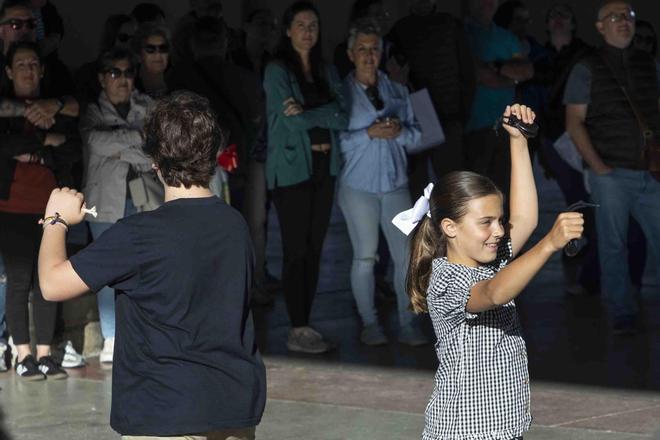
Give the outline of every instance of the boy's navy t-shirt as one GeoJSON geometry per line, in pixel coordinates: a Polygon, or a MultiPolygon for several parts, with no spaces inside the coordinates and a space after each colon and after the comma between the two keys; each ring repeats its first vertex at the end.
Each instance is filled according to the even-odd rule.
{"type": "Polygon", "coordinates": [[[248,294],[252,276],[253,254],[247,226],[240,214],[216,197],[175,199],[154,210],[122,219],[88,247],[71,258],[73,269],[94,292],[106,285],[116,289],[116,337],[113,365],[111,426],[122,435],[165,436],[207,432],[220,429],[256,426],[260,421],[266,398],[265,369],[256,345],[248,294]]]}

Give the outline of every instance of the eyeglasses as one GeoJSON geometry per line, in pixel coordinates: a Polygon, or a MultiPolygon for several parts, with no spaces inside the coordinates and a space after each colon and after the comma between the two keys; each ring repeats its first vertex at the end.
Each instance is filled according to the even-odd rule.
{"type": "Polygon", "coordinates": [[[124,43],[128,42],[132,37],[133,39],[133,35],[125,33],[119,33],[116,38],[119,42],[124,43]]]}
{"type": "Polygon", "coordinates": [[[135,68],[129,68],[124,70],[114,67],[108,69],[103,73],[109,74],[112,79],[118,79],[123,76],[127,79],[133,79],[135,76],[135,68]]]}
{"type": "Polygon", "coordinates": [[[366,88],[365,92],[369,100],[377,111],[384,109],[384,103],[381,98],[379,94],[377,86],[370,86],[366,88]]]}
{"type": "Polygon", "coordinates": [[[632,10],[626,13],[611,13],[602,18],[600,21],[608,21],[612,23],[618,23],[622,21],[633,22],[636,20],[636,13],[632,10]]]}
{"type": "Polygon", "coordinates": [[[0,23],[0,25],[8,25],[14,30],[21,30],[24,26],[30,30],[35,29],[36,25],[36,20],[32,18],[33,19],[10,19],[0,23]]]}
{"type": "Polygon", "coordinates": [[[158,52],[158,53],[165,54],[169,53],[169,45],[167,44],[155,45],[148,44],[142,47],[147,54],[154,54],[158,52]]]}

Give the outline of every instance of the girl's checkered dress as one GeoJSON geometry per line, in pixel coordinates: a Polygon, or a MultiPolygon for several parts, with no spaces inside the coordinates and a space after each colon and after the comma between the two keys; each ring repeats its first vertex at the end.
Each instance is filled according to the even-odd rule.
{"type": "Polygon", "coordinates": [[[508,263],[512,256],[510,240],[503,240],[494,263],[476,268],[449,263],[446,258],[434,259],[427,295],[428,307],[437,338],[436,349],[439,365],[435,378],[435,388],[426,409],[424,440],[511,440],[528,430],[531,423],[529,385],[526,350],[515,305],[511,302],[499,308],[476,314],[466,312],[471,287],[477,282],[491,278],[508,263]]]}

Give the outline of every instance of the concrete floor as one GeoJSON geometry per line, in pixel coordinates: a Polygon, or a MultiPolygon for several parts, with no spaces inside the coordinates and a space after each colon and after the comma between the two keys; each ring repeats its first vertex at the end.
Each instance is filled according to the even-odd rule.
{"type": "MultiPolygon", "coordinates": [[[[339,345],[337,351],[319,356],[289,355],[284,345],[288,328],[288,321],[282,296],[278,294],[272,307],[255,309],[260,346],[268,369],[268,404],[256,437],[262,439],[418,439],[423,426],[423,411],[432,388],[436,359],[432,347],[409,348],[395,342],[383,347],[365,347],[358,342],[360,325],[349,288],[350,245],[340,212],[335,210],[324,252],[322,275],[311,323],[339,345]]],[[[615,337],[609,333],[601,296],[569,297],[564,292],[560,259],[555,255],[518,301],[528,348],[532,390],[533,429],[525,435],[525,440],[607,440],[660,439],[660,319],[660,297],[654,274],[648,269],[639,299],[642,307],[644,331],[633,337],[615,337]]],[[[0,373],[0,404],[5,412],[5,422],[14,439],[29,440],[54,439],[117,439],[118,435],[109,428],[110,371],[91,358],[87,367],[70,371],[69,380],[40,383],[22,383],[11,373],[0,373]]],[[[538,234],[547,231],[563,203],[556,186],[538,175],[542,219],[538,234]]],[[[270,271],[277,273],[281,262],[280,244],[275,217],[271,212],[268,255],[270,271]]],[[[379,305],[380,317],[393,341],[397,330],[395,305],[382,300],[379,305]]],[[[425,321],[426,331],[433,332],[425,321]]]]}

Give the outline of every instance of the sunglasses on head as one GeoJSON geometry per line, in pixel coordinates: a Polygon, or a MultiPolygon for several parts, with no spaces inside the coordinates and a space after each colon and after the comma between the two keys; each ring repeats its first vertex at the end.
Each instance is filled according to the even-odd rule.
{"type": "Polygon", "coordinates": [[[133,35],[125,33],[121,33],[117,35],[117,39],[119,42],[124,43],[128,42],[133,36],[133,35]]]}
{"type": "Polygon", "coordinates": [[[147,54],[154,54],[158,52],[158,53],[165,54],[169,53],[169,46],[168,44],[164,44],[156,45],[148,44],[142,47],[147,54]]]}
{"type": "Polygon", "coordinates": [[[124,70],[114,67],[108,69],[103,73],[109,74],[112,79],[118,79],[123,76],[127,79],[133,79],[135,76],[135,68],[129,68],[124,70]]]}
{"type": "Polygon", "coordinates": [[[0,23],[0,25],[8,25],[14,30],[21,30],[24,26],[31,30],[36,27],[36,20],[32,18],[33,19],[10,19],[0,23]]]}

